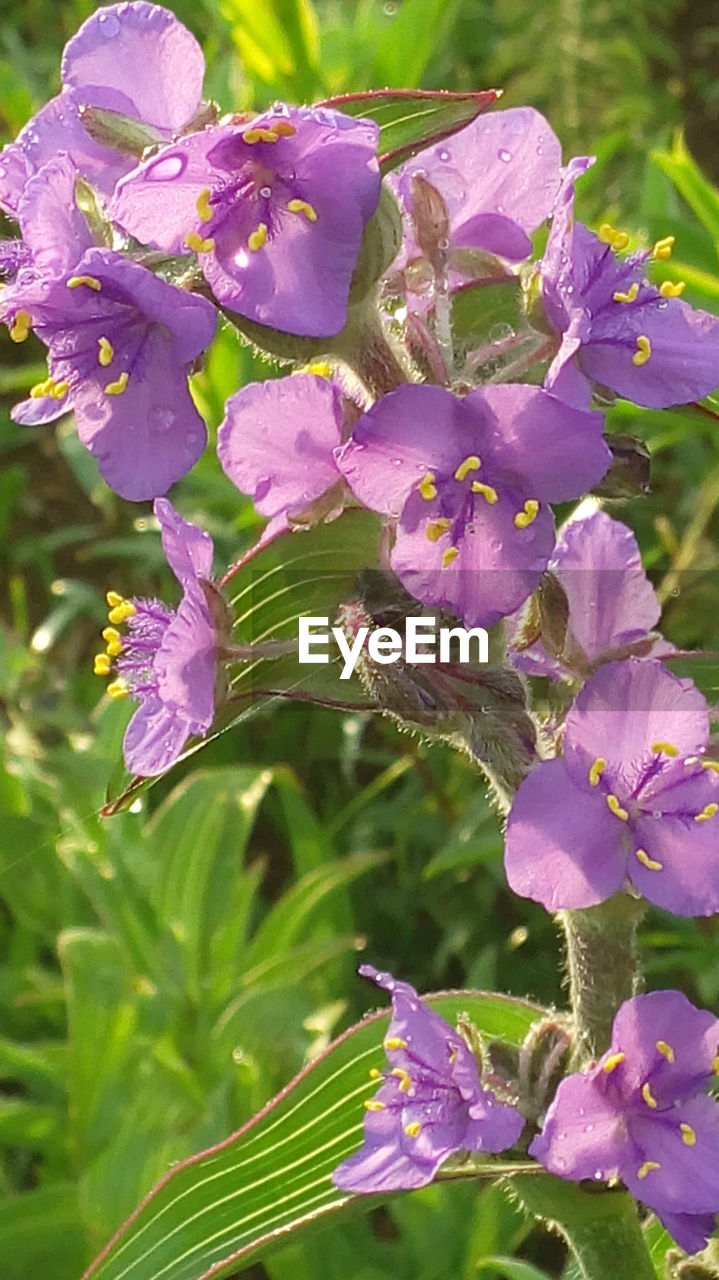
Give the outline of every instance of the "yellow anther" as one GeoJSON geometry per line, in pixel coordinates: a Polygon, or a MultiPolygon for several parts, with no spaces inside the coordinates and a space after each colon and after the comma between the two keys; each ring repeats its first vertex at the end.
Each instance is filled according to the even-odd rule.
{"type": "Polygon", "coordinates": [[[118,656],[122,649],[122,638],[119,632],[113,627],[106,627],[102,633],[103,638],[106,642],[106,648],[107,654],[111,657],[118,656]]]}
{"type": "Polygon", "coordinates": [[[404,1131],[406,1135],[412,1138],[416,1138],[421,1131],[421,1126],[419,1122],[413,1121],[404,1126],[404,1131]]]}
{"type": "Polygon", "coordinates": [[[18,310],[15,315],[12,326],[9,329],[9,336],[14,343],[20,343],[26,340],[32,327],[32,316],[25,310],[18,310]]]}
{"type": "Polygon", "coordinates": [[[670,258],[672,253],[672,249],[675,242],[676,237],[671,235],[655,241],[652,251],[652,257],[661,260],[666,260],[670,258]]]}
{"type": "Polygon", "coordinates": [[[538,501],[533,499],[526,499],[523,510],[515,514],[514,519],[515,526],[519,529],[523,529],[529,527],[536,519],[539,511],[540,505],[538,501]]]}
{"type": "Polygon", "coordinates": [[[327,379],[331,379],[333,374],[332,366],[326,361],[316,360],[308,363],[292,371],[295,374],[308,374],[327,379]]]}
{"type": "Polygon", "coordinates": [[[124,598],[117,592],[111,590],[106,593],[106,602],[110,608],[114,608],[123,603],[124,598]]]}
{"type": "Polygon", "coordinates": [[[409,1073],[405,1069],[397,1067],[392,1070],[391,1075],[399,1079],[399,1090],[406,1093],[410,1091],[412,1083],[409,1073]]]}
{"type": "Polygon", "coordinates": [[[647,1177],[650,1172],[661,1169],[661,1165],[660,1162],[648,1160],[643,1163],[637,1171],[637,1177],[640,1181],[647,1177]]]}
{"type": "Polygon", "coordinates": [[[374,1080],[378,1080],[383,1078],[382,1072],[376,1068],[372,1067],[369,1071],[369,1075],[370,1079],[374,1080]]]}
{"type": "Polygon", "coordinates": [[[589,769],[588,778],[590,785],[594,787],[598,785],[600,777],[607,767],[607,763],[605,759],[601,757],[597,757],[589,769]]]}
{"type": "Polygon", "coordinates": [[[256,252],[263,248],[266,243],[268,235],[268,229],[267,224],[261,222],[256,229],[249,235],[247,243],[251,252],[256,252]]]}
{"type": "Polygon", "coordinates": [[[481,465],[481,459],[476,455],[468,455],[459,465],[456,469],[454,475],[455,480],[462,482],[470,473],[479,469],[481,465]]]}
{"type": "Polygon", "coordinates": [[[377,1112],[385,1110],[385,1105],[381,1101],[371,1100],[367,1100],[363,1103],[364,1109],[370,1112],[377,1112]]]}
{"type": "Polygon", "coordinates": [[[609,245],[616,251],[620,251],[626,248],[629,242],[629,236],[627,232],[615,229],[611,224],[605,222],[601,224],[597,234],[601,242],[609,245]]]}
{"type": "Polygon", "coordinates": [[[498,500],[498,496],[497,492],[492,486],[479,481],[473,481],[471,486],[472,492],[483,496],[490,505],[496,504],[498,500]]]}
{"type": "Polygon", "coordinates": [[[111,667],[111,663],[110,658],[106,652],[95,655],[93,662],[93,674],[101,676],[106,676],[110,673],[111,667]]]}
{"type": "Polygon", "coordinates": [[[135,606],[128,600],[121,599],[119,604],[111,608],[108,614],[108,619],[111,624],[120,624],[135,616],[136,612],[135,606]]]}
{"type": "Polygon", "coordinates": [[[649,338],[645,335],[639,335],[636,339],[636,345],[637,349],[632,356],[632,361],[635,366],[640,367],[647,363],[651,356],[652,352],[651,344],[649,338]]]}
{"type": "Polygon", "coordinates": [[[696,1143],[696,1133],[692,1126],[687,1123],[683,1122],[679,1125],[683,1143],[688,1146],[694,1146],[696,1143]]]}
{"type": "Polygon", "coordinates": [[[428,501],[432,500],[437,497],[437,488],[435,482],[435,475],[429,471],[423,478],[419,485],[419,491],[422,498],[428,501]]]}
{"type": "Polygon", "coordinates": [[[617,252],[626,249],[629,243],[629,234],[625,231],[616,231],[614,234],[611,247],[617,252]]]}
{"type": "Polygon", "coordinates": [[[31,387],[29,393],[30,398],[36,399],[51,396],[54,385],[54,381],[49,377],[42,382],[36,384],[31,387]]]}
{"type": "Polygon", "coordinates": [[[694,820],[696,822],[704,822],[709,820],[715,816],[719,810],[719,804],[712,802],[705,806],[705,807],[699,814],[695,815],[694,820]]]}
{"type": "Polygon", "coordinates": [[[719,773],[719,761],[709,760],[705,760],[701,762],[701,766],[703,769],[713,771],[719,773]]]}
{"type": "Polygon", "coordinates": [[[129,381],[129,373],[125,371],[121,373],[118,379],[105,385],[105,393],[109,396],[116,396],[121,395],[125,391],[129,381]]]}
{"type": "Polygon", "coordinates": [[[651,858],[642,848],[635,851],[635,856],[646,869],[653,871],[661,871],[664,865],[660,862],[651,858]]]}
{"type": "Polygon", "coordinates": [[[628,811],[621,806],[617,797],[612,794],[608,794],[605,798],[608,807],[614,816],[615,816],[623,821],[627,821],[629,816],[628,811]]]}
{"type": "Polygon", "coordinates": [[[121,680],[116,680],[107,686],[106,692],[109,697],[114,700],[119,700],[125,698],[128,694],[129,691],[125,683],[121,680]]]}
{"type": "Polygon", "coordinates": [[[452,522],[449,518],[440,518],[436,520],[429,522],[426,527],[425,532],[426,537],[432,542],[438,541],[451,528],[452,522]]]}
{"type": "Polygon", "coordinates": [[[613,292],[613,300],[620,303],[630,304],[636,300],[639,292],[639,283],[635,281],[627,292],[619,291],[613,292]]]}
{"type": "Polygon", "coordinates": [[[296,135],[296,128],[288,120],[281,119],[272,122],[272,131],[280,137],[290,137],[296,135]]]}
{"type": "Polygon", "coordinates": [[[66,283],[66,287],[73,289],[84,286],[98,292],[102,290],[102,284],[100,280],[95,277],[88,275],[77,275],[69,278],[66,283]]]}
{"type": "Polygon", "coordinates": [[[617,1052],[607,1058],[603,1065],[603,1069],[605,1073],[609,1074],[615,1070],[625,1059],[626,1055],[624,1052],[617,1052]]]}
{"type": "Polygon", "coordinates": [[[641,1094],[644,1101],[650,1108],[655,1109],[658,1105],[656,1100],[651,1091],[650,1085],[647,1081],[642,1087],[641,1094]]]}
{"type": "Polygon", "coordinates": [[[242,140],[251,146],[260,142],[274,143],[278,141],[280,134],[278,130],[260,127],[247,130],[242,135],[242,140]]]}
{"type": "Polygon", "coordinates": [[[449,548],[443,553],[441,563],[441,568],[447,568],[451,566],[457,558],[459,554],[458,548],[453,546],[449,548]]]}
{"type": "Polygon", "coordinates": [[[389,1037],[384,1040],[384,1048],[388,1051],[402,1050],[408,1047],[407,1041],[399,1037],[389,1037]]]}
{"type": "Polygon", "coordinates": [[[114,358],[114,349],[109,340],[105,336],[98,339],[99,352],[98,357],[98,363],[103,367],[108,367],[114,358]]]}
{"type": "Polygon", "coordinates": [[[684,281],[679,281],[675,282],[667,280],[660,284],[659,291],[662,297],[667,298],[679,297],[684,292],[686,285],[684,281]]]}
{"type": "Polygon", "coordinates": [[[208,238],[204,238],[196,232],[192,231],[185,236],[185,243],[187,247],[198,254],[211,252],[215,246],[215,241],[212,237],[208,238]]]}
{"type": "Polygon", "coordinates": [[[214,213],[209,202],[211,193],[210,188],[204,188],[200,193],[196,202],[196,210],[201,221],[208,222],[212,219],[214,213]]]}
{"type": "Polygon", "coordinates": [[[615,231],[611,224],[607,222],[600,224],[597,234],[598,238],[602,243],[611,244],[615,231]]]}
{"type": "Polygon", "coordinates": [[[671,1045],[669,1045],[665,1040],[658,1040],[656,1043],[656,1048],[669,1063],[674,1063],[675,1059],[675,1053],[671,1045]]]}
{"type": "Polygon", "coordinates": [[[301,199],[296,198],[289,201],[287,207],[289,213],[296,214],[302,214],[312,223],[316,222],[318,217],[316,210],[311,204],[301,199]]]}
{"type": "Polygon", "coordinates": [[[663,741],[658,741],[651,744],[651,751],[658,754],[662,753],[671,757],[675,757],[679,755],[679,749],[671,743],[663,741]]]}
{"type": "Polygon", "coordinates": [[[69,390],[69,382],[62,380],[54,383],[51,393],[53,398],[59,400],[64,398],[69,390]]]}
{"type": "Polygon", "coordinates": [[[719,1056],[713,1059],[712,1066],[713,1073],[719,1076],[719,1056]]]}

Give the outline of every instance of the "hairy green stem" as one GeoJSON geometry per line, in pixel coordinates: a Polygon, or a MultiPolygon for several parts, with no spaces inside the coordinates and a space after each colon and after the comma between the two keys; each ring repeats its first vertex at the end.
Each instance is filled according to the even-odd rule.
{"type": "Polygon", "coordinates": [[[565,934],[571,1010],[575,1029],[572,1063],[574,1069],[605,1052],[610,1043],[613,1019],[620,1004],[636,993],[640,982],[636,941],[636,928],[644,910],[643,903],[624,894],[619,894],[597,907],[559,912],[558,920],[565,934]]]}

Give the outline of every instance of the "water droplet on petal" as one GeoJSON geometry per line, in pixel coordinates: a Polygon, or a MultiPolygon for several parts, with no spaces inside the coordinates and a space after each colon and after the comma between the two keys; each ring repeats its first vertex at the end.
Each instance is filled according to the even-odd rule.
{"type": "Polygon", "coordinates": [[[187,164],[186,156],[177,154],[161,157],[145,171],[145,178],[154,181],[166,181],[175,179],[183,173],[187,164]]]}
{"type": "Polygon", "coordinates": [[[439,159],[444,162],[446,162],[449,160],[450,156],[449,152],[445,149],[438,152],[439,159]]]}
{"type": "Polygon", "coordinates": [[[272,194],[271,188],[267,186],[262,186],[259,191],[260,196],[266,199],[270,198],[272,194]]]}
{"type": "Polygon", "coordinates": [[[500,149],[497,154],[499,159],[503,162],[507,163],[511,161],[511,154],[508,150],[504,149],[500,149]]]}
{"type": "Polygon", "coordinates": [[[104,37],[109,38],[117,36],[121,30],[121,26],[115,14],[107,12],[99,15],[100,28],[104,37]]]}

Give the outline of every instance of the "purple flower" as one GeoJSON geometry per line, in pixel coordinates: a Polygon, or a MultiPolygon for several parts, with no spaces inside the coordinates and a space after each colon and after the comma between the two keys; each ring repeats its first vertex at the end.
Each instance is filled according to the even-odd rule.
{"type": "Polygon", "coordinates": [[[95,658],[95,674],[114,676],[107,692],[113,698],[130,697],[140,704],[127,728],[123,746],[126,767],[134,773],[149,777],[163,772],[180,756],[188,737],[205,733],[213,721],[217,664],[217,615],[221,615],[221,599],[210,585],[213,550],[212,538],[182,518],[167,499],[156,499],[153,508],[161,526],[162,545],[167,561],[183,589],[183,598],[176,611],[155,599],[133,598],[128,601],[115,592],[107,592],[110,625],[102,632],[108,648],[95,658]],[[116,628],[127,622],[124,636],[116,628]]]}
{"type": "Polygon", "coordinates": [[[391,993],[393,1013],[384,1046],[390,1066],[384,1074],[375,1098],[366,1104],[364,1144],[360,1150],[334,1170],[333,1181],[340,1189],[357,1193],[373,1193],[417,1188],[429,1184],[446,1158],[458,1152],[501,1152],[518,1141],[524,1122],[515,1108],[497,1101],[492,1093],[482,1087],[476,1061],[462,1038],[446,1021],[423,1005],[413,987],[365,964],[358,971],[391,993]]]}
{"type": "MultiPolygon", "coordinates": [[[[412,178],[425,178],[443,197],[449,216],[449,250],[473,247],[514,262],[529,257],[532,247],[529,235],[551,212],[560,182],[561,150],[559,142],[546,120],[533,108],[514,108],[478,118],[447,141],[426,149],[401,168],[390,181],[406,213],[411,215],[413,206],[412,178]]],[[[398,268],[406,266],[422,254],[412,234],[407,230],[398,268]]]]}
{"type": "Polygon", "coordinates": [[[547,1114],[542,1133],[531,1142],[528,1152],[552,1173],[570,1180],[622,1180],[635,1197],[654,1209],[681,1245],[693,1252],[704,1247],[706,1236],[714,1230],[713,1217],[719,1209],[719,1106],[704,1092],[716,1069],[719,1046],[719,1022],[713,1014],[696,1008],[678,991],[659,991],[634,997],[623,1004],[615,1017],[611,1047],[585,1074],[573,1074],[562,1081],[547,1114]]]}
{"type": "Polygon", "coordinates": [[[103,478],[121,496],[135,501],[161,495],[194,465],[207,442],[204,424],[193,404],[187,384],[188,368],[213,339],[216,319],[213,307],[205,300],[166,283],[140,265],[111,250],[93,247],[90,232],[74,201],[75,170],[68,159],[51,162],[29,182],[18,212],[24,240],[32,255],[32,266],[24,269],[0,297],[0,313],[15,340],[20,342],[33,327],[48,349],[49,377],[32,389],[29,399],[12,410],[15,421],[33,425],[49,421],[70,409],[75,412],[80,440],[97,459],[103,478]]]}
{"type": "Polygon", "coordinates": [[[158,142],[168,140],[191,123],[200,108],[205,59],[196,40],[168,9],[140,0],[96,9],[65,47],[62,61],[63,92],[51,101],[23,128],[16,141],[0,153],[0,204],[14,214],[28,179],[57,154],[70,155],[79,171],[105,196],[111,196],[118,179],[133,168],[135,161],[92,140],[82,124],[81,107],[90,106],[109,109],[143,122],[156,132],[158,142]]]}
{"type": "Polygon", "coordinates": [[[409,384],[384,397],[359,420],[347,445],[338,453],[338,464],[352,490],[366,506],[399,520],[390,563],[406,588],[423,603],[448,607],[468,625],[489,626],[518,607],[535,588],[545,570],[554,545],[554,525],[548,503],[572,499],[598,482],[611,459],[602,437],[602,415],[573,409],[549,394],[531,386],[495,385],[476,390],[461,399],[438,387],[409,384]]]}
{"type": "Polygon", "coordinates": [[[225,417],[218,431],[218,455],[224,471],[241,492],[250,494],[258,511],[271,519],[263,540],[291,526],[304,526],[329,517],[341,508],[345,486],[334,457],[334,451],[342,442],[343,410],[340,391],[324,378],[309,373],[247,385],[228,399],[225,417]]]}
{"type": "Polygon", "coordinates": [[[585,685],[567,716],[563,757],[541,762],[518,788],[509,817],[505,850],[506,877],[515,892],[540,902],[549,910],[586,907],[600,903],[629,884],[651,902],[681,916],[711,915],[719,910],[719,864],[716,815],[719,811],[719,774],[716,763],[703,760],[709,730],[706,700],[692,682],[672,676],[657,659],[633,659],[605,664],[585,685]]]}
{"type": "Polygon", "coordinates": [[[330,109],[277,106],[245,125],[214,128],[186,137],[140,166],[120,183],[113,209],[116,220],[141,241],[173,253],[193,249],[219,302],[244,317],[285,331],[310,336],[326,336],[338,332],[345,323],[350,285],[365,225],[378,205],[380,182],[376,150],[379,128],[370,120],[355,120],[330,109]]]}
{"type": "Polygon", "coordinates": [[[671,652],[671,647],[652,633],[660,615],[660,604],[642,566],[639,548],[630,529],[601,510],[594,509],[584,515],[575,513],[564,526],[549,565],[549,571],[563,593],[568,609],[566,628],[560,639],[560,646],[552,644],[552,630],[526,647],[518,647],[532,618],[535,602],[530,602],[529,615],[521,614],[510,643],[511,661],[520,670],[532,675],[548,675],[555,679],[589,674],[594,667],[612,659],[629,655],[626,651],[629,646],[643,648],[637,656],[657,656],[664,651],[671,652]]]}
{"type": "Polygon", "coordinates": [[[614,251],[625,247],[629,237],[604,223],[598,237],[573,220],[573,191],[575,179],[591,163],[583,157],[568,165],[541,269],[543,299],[548,319],[561,338],[561,344],[545,380],[545,386],[575,403],[587,403],[593,381],[643,406],[661,408],[698,399],[719,386],[719,319],[678,300],[683,286],[668,282],[658,287],[646,281],[645,268],[651,255],[661,260],[670,255],[672,236],[656,243],[652,254],[641,252],[619,259],[614,251]]]}

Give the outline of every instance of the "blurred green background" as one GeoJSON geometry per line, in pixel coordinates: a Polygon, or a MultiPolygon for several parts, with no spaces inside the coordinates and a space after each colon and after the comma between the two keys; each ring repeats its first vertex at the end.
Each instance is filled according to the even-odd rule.
{"type": "MultiPolygon", "coordinates": [[[[511,896],[504,887],[499,827],[477,775],[461,758],[398,734],[388,721],[276,703],[161,782],[134,811],[105,821],[97,816],[119,749],[128,709],[106,701],[89,668],[105,613],[104,590],[173,596],[148,506],[125,504],[104,488],[68,421],[41,429],[17,428],[7,408],[44,374],[40,344],[0,340],[0,691],[3,732],[0,795],[0,1265],[3,1280],[72,1280],[167,1165],[231,1132],[373,1001],[354,976],[359,953],[425,989],[472,984],[561,1002],[559,947],[545,912],[511,896]]],[[[171,7],[200,39],[208,59],[207,92],[225,107],[262,107],[276,97],[302,101],[369,86],[504,88],[503,106],[528,102],[544,111],[569,153],[588,150],[599,156],[580,197],[585,221],[609,217],[647,239],[677,235],[672,277],[687,279],[689,301],[719,311],[719,160],[715,145],[719,92],[710,74],[719,34],[709,0],[556,0],[176,0],[171,7]]],[[[486,1263],[491,1256],[518,1254],[556,1276],[563,1265],[560,1245],[529,1227],[498,1191],[433,1187],[368,1220],[332,1229],[251,1269],[255,1280],[347,1276],[365,1280],[510,1274],[486,1263]]],[[[612,511],[633,526],[665,603],[665,633],[679,645],[718,648],[719,420],[698,410],[653,413],[622,406],[612,410],[613,427],[640,435],[653,453],[653,493],[612,511]]],[[[5,0],[0,38],[0,131],[8,141],[58,85],[61,46],[96,6],[86,0],[5,0]]],[[[717,922],[684,922],[652,911],[641,935],[650,985],[680,985],[694,1000],[718,1007],[717,922]]],[[[209,452],[172,495],[181,512],[211,530],[221,565],[249,543],[260,528],[209,452]]],[[[226,395],[266,370],[224,330],[195,386],[210,427],[217,427],[226,395]]]]}

